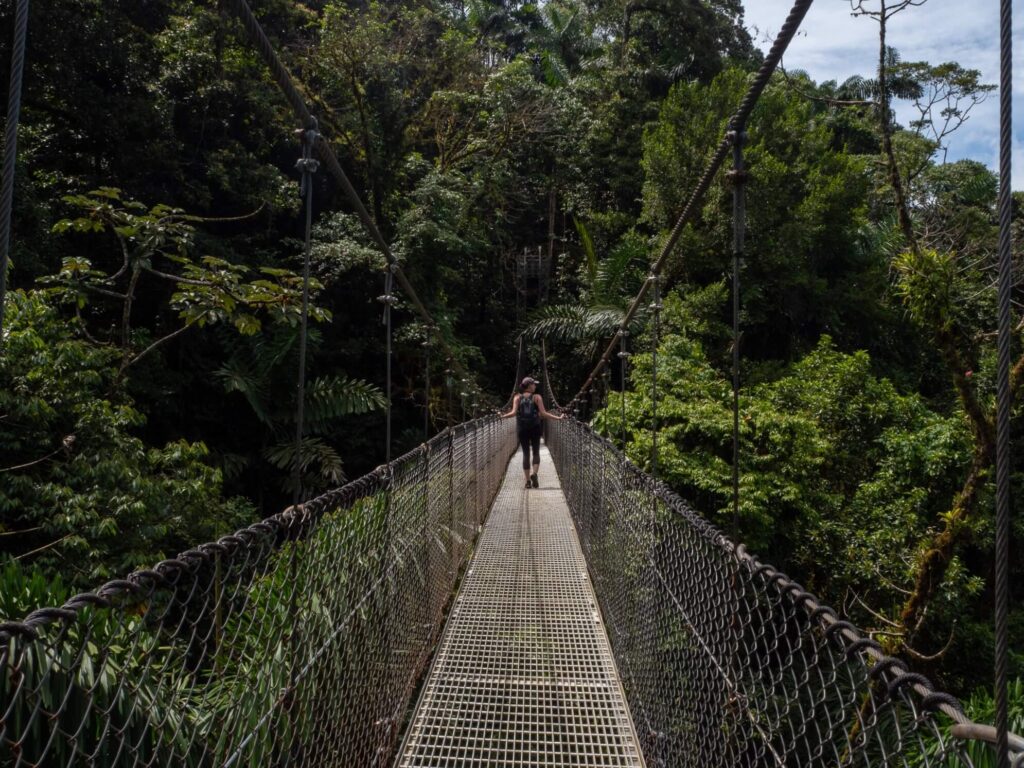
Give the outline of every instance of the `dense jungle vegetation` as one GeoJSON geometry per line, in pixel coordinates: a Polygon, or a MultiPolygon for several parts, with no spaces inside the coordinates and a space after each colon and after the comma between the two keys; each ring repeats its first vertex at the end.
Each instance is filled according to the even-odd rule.
{"type": "MultiPolygon", "coordinates": [[[[314,179],[314,308],[310,344],[307,436],[298,452],[292,447],[303,225],[295,164],[300,152],[289,110],[231,15],[202,0],[54,0],[33,5],[16,185],[14,237],[0,370],[0,617],[11,617],[276,512],[288,503],[291,470],[298,464],[308,493],[365,473],[383,460],[382,260],[326,172],[314,179]]],[[[950,690],[967,697],[990,679],[993,492],[995,174],[978,161],[944,161],[949,136],[992,87],[954,62],[906,62],[892,47],[848,82],[817,82],[800,71],[775,76],[749,126],[748,254],[743,265],[741,537],[766,560],[777,564],[950,690]],[[892,113],[895,99],[918,106],[921,119],[901,126],[892,113]]],[[[452,414],[439,359],[426,402],[422,393],[424,329],[404,301],[398,305],[395,381],[396,453],[421,441],[424,406],[433,429],[502,403],[513,382],[516,337],[547,338],[555,391],[568,401],[615,329],[762,56],[743,24],[741,0],[554,0],[541,4],[480,0],[258,0],[253,6],[306,90],[320,125],[473,380],[458,384],[452,414]],[[549,301],[543,305],[520,298],[514,283],[514,254],[540,247],[555,254],[549,301]]],[[[725,527],[731,514],[730,185],[720,177],[670,261],[659,351],[661,473],[695,508],[725,527]]],[[[650,316],[637,320],[626,404],[628,452],[641,466],[650,462],[650,316]]],[[[1016,511],[1013,549],[1012,674],[1024,676],[1024,517],[1016,511]]],[[[594,424],[619,435],[621,396],[614,383],[595,399],[594,424]]],[[[0,81],[6,82],[10,41],[0,39],[0,81]]],[[[10,30],[10,4],[0,6],[0,28],[10,30]]],[[[1018,415],[1024,358],[1016,359],[1018,415]]]]}

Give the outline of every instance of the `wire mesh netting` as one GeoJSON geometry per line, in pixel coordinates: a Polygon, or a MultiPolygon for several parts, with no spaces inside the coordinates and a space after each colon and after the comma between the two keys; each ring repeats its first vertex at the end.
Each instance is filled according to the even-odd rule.
{"type": "Polygon", "coordinates": [[[951,738],[950,726],[968,723],[955,697],[934,690],[926,678],[912,672],[790,579],[731,543],[666,486],[633,466],[610,442],[575,419],[549,424],[547,440],[580,538],[647,766],[995,766],[995,755],[987,744],[951,738]]]}
{"type": "Polygon", "coordinates": [[[228,536],[69,600],[63,607],[38,609],[21,621],[0,624],[0,765],[5,766],[377,766],[391,763],[412,700],[429,661],[447,606],[516,443],[513,423],[487,417],[444,431],[420,448],[350,484],[228,536]]]}
{"type": "Polygon", "coordinates": [[[604,768],[642,768],[637,744],[574,528],[549,459],[543,455],[538,488],[524,489],[519,457],[514,457],[481,535],[467,574],[460,588],[396,768],[423,768],[597,766],[604,768]]]}

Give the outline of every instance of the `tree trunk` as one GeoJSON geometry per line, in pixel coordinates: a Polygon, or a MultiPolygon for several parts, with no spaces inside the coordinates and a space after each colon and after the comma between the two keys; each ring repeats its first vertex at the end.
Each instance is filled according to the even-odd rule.
{"type": "Polygon", "coordinates": [[[919,563],[914,588],[901,609],[900,622],[903,636],[901,645],[908,645],[922,626],[927,608],[943,581],[951,561],[959,545],[966,537],[970,529],[968,524],[973,515],[979,492],[984,486],[991,464],[991,455],[978,445],[969,472],[962,488],[955,498],[951,509],[945,517],[943,529],[929,541],[919,563]]]}
{"type": "Polygon", "coordinates": [[[899,226],[912,252],[917,254],[918,246],[913,228],[905,192],[896,159],[892,141],[892,122],[890,118],[890,102],[887,81],[887,57],[886,34],[887,12],[885,0],[881,0],[881,9],[879,17],[879,51],[878,74],[879,100],[879,122],[882,135],[883,150],[886,157],[889,173],[889,178],[895,198],[899,226]]]}

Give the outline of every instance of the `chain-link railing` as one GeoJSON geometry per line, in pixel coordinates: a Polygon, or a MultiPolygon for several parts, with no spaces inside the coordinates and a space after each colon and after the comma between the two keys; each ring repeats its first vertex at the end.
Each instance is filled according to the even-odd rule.
{"type": "Polygon", "coordinates": [[[36,610],[23,620],[0,624],[0,766],[382,766],[390,763],[421,676],[427,668],[450,599],[516,443],[513,421],[487,417],[444,431],[418,449],[356,481],[231,535],[72,599],[61,607],[36,610]]]}
{"type": "MultiPolygon", "coordinates": [[[[628,462],[612,443],[576,420],[548,424],[548,442],[582,544],[647,765],[654,766],[958,766],[995,765],[992,747],[977,738],[994,739],[994,729],[969,723],[955,697],[934,690],[927,679],[911,671],[785,575],[735,546],[669,489],[628,462]]],[[[1017,765],[1024,765],[1024,739],[1011,739],[1017,765]]]]}

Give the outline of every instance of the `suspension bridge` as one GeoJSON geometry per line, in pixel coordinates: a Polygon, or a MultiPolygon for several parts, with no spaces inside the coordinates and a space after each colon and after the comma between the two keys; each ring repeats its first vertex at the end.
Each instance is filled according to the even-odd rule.
{"type": "MultiPolygon", "coordinates": [[[[602,375],[617,357],[625,388],[630,320],[648,310],[657,351],[661,272],[681,233],[727,158],[732,157],[735,223],[734,266],[743,255],[744,173],[742,150],[747,119],[812,1],[797,1],[621,325],[581,389],[563,409],[551,387],[545,348],[537,356],[546,404],[571,417],[547,423],[539,488],[522,488],[514,423],[489,414],[449,427],[400,458],[390,456],[390,411],[385,465],[341,488],[296,503],[275,516],[53,606],[0,625],[0,766],[525,766],[1024,766],[1024,738],[1005,732],[1005,710],[997,726],[971,722],[956,698],[941,691],[797,583],[726,536],[657,478],[657,416],[650,474],[635,466],[614,443],[579,418],[602,375]]],[[[449,363],[449,386],[458,369],[442,335],[370,217],[245,0],[228,0],[301,121],[307,234],[302,339],[306,328],[312,183],[321,161],[338,182],[387,261],[384,296],[389,390],[391,373],[391,310],[399,287],[426,324],[449,363]]],[[[7,221],[18,90],[12,86],[4,174],[7,221]]],[[[299,364],[297,438],[301,440],[304,368],[299,364]]],[[[23,53],[27,0],[19,0],[17,29],[23,53]]],[[[516,381],[529,369],[530,352],[521,340],[516,381]]],[[[734,344],[734,405],[738,404],[738,351],[734,344]]],[[[657,408],[656,355],[651,398],[657,408]]]]}

